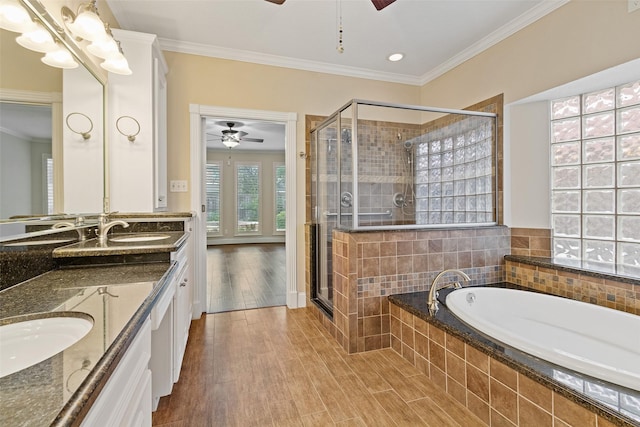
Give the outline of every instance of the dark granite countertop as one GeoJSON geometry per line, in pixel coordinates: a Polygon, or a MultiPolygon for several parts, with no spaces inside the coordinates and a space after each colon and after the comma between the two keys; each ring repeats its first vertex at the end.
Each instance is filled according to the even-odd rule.
{"type": "Polygon", "coordinates": [[[103,243],[99,243],[97,239],[91,239],[60,247],[53,250],[53,258],[86,257],[108,256],[113,255],[144,254],[164,253],[169,252],[176,251],[188,237],[190,233],[181,231],[162,231],[158,232],[109,234],[107,241],[103,243]],[[145,236],[168,236],[167,238],[158,240],[126,242],[121,242],[115,241],[112,239],[132,237],[143,237],[145,236]]]}
{"type": "MultiPolygon", "coordinates": [[[[616,425],[628,427],[640,427],[640,407],[636,406],[640,399],[640,392],[603,381],[545,361],[494,340],[464,323],[448,310],[443,302],[450,290],[440,290],[440,308],[435,315],[429,314],[427,303],[428,292],[420,292],[390,295],[388,300],[403,309],[459,338],[466,343],[491,356],[521,373],[545,385],[560,394],[587,407],[616,425]],[[602,398],[616,396],[612,401],[602,398]],[[630,402],[636,401],[635,406],[630,402]]],[[[487,285],[490,286],[506,287],[530,291],[517,285],[506,283],[487,285]]]]}
{"type": "Polygon", "coordinates": [[[98,266],[54,270],[0,292],[0,319],[34,313],[49,313],[63,311],[76,311],[86,313],[93,317],[94,325],[91,331],[79,341],[62,352],[33,366],[0,378],[0,425],[5,426],[63,426],[78,425],[97,397],[140,328],[148,317],[160,294],[170,283],[176,268],[174,263],[162,262],[102,267],[98,266]]]}
{"type": "Polygon", "coordinates": [[[590,277],[606,279],[640,286],[640,268],[632,266],[609,264],[580,260],[563,259],[559,258],[506,255],[504,260],[551,269],[559,270],[590,277]]]}
{"type": "Polygon", "coordinates": [[[164,220],[175,219],[177,220],[191,218],[194,216],[194,212],[128,212],[130,213],[122,212],[117,212],[109,214],[109,219],[138,219],[140,218],[145,219],[164,220]]]}

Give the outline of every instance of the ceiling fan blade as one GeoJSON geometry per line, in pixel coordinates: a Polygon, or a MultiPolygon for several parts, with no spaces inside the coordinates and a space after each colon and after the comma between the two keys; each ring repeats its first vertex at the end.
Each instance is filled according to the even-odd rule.
{"type": "Polygon", "coordinates": [[[263,143],[264,139],[254,138],[243,138],[239,140],[243,142],[250,142],[263,143]]]}
{"type": "MultiPolygon", "coordinates": [[[[375,8],[379,11],[383,9],[393,3],[396,0],[371,0],[375,8]]],[[[268,0],[266,1],[270,1],[272,0],[268,0]]]]}
{"type": "Polygon", "coordinates": [[[265,0],[267,1],[278,5],[282,5],[285,1],[286,0],[265,0]]]}

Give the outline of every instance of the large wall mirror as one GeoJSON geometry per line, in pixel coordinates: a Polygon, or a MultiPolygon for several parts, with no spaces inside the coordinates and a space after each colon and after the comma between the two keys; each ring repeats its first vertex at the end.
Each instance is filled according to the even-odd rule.
{"type": "MultiPolygon", "coordinates": [[[[79,66],[73,69],[61,69],[46,65],[41,60],[44,54],[28,50],[15,42],[20,33],[0,29],[0,50],[2,57],[0,64],[0,239],[5,240],[9,234],[22,234],[26,229],[24,224],[46,217],[71,216],[101,213],[105,195],[104,164],[105,143],[104,132],[104,100],[106,78],[96,71],[83,52],[69,45],[69,36],[50,31],[54,37],[70,50],[79,66]]],[[[37,0],[29,0],[21,2],[28,6],[35,19],[54,20],[37,0]]]]}

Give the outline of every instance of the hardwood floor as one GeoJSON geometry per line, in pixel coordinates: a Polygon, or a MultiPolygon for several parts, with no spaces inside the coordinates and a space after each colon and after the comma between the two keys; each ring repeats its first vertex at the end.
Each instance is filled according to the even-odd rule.
{"type": "Polygon", "coordinates": [[[199,320],[193,321],[180,379],[170,396],[162,398],[153,417],[153,425],[166,427],[217,426],[447,426],[473,427],[484,425],[481,421],[391,349],[348,355],[304,309],[290,310],[285,307],[268,308],[204,315],[199,320]]]}
{"type": "Polygon", "coordinates": [[[212,313],[255,308],[286,305],[285,244],[250,244],[248,245],[230,245],[210,246],[207,250],[207,287],[208,303],[207,312],[212,313]]]}

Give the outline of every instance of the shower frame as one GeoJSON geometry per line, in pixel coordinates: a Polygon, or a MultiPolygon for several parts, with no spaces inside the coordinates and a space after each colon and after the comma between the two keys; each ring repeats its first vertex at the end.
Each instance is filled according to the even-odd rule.
{"type": "MultiPolygon", "coordinates": [[[[342,113],[352,107],[351,131],[353,188],[352,189],[352,213],[348,213],[352,218],[352,222],[348,227],[344,227],[342,208],[341,203],[337,203],[337,227],[341,229],[356,230],[368,230],[375,231],[405,229],[448,228],[493,226],[497,224],[500,207],[498,197],[498,174],[494,173],[492,195],[494,207],[493,222],[462,223],[419,224],[371,225],[361,226],[359,220],[360,212],[359,208],[358,171],[358,105],[402,109],[415,111],[483,117],[493,118],[493,138],[492,143],[493,153],[497,153],[498,134],[497,129],[497,114],[485,112],[414,105],[382,102],[358,99],[352,99],[312,129],[311,134],[317,138],[318,132],[335,121],[337,129],[337,159],[342,160],[342,125],[341,121],[342,113]]],[[[317,204],[312,207],[312,221],[317,224],[320,214],[317,204]]],[[[318,170],[319,149],[317,141],[314,145],[315,151],[312,158],[316,163],[314,170],[318,170]]],[[[336,173],[338,185],[342,176],[342,163],[338,160],[336,173]]],[[[318,186],[321,182],[316,176],[315,184],[312,180],[313,189],[312,194],[318,194],[318,186]]],[[[498,169],[498,155],[492,155],[492,166],[496,172],[498,169]]],[[[340,197],[340,190],[336,195],[340,197]]]]}

